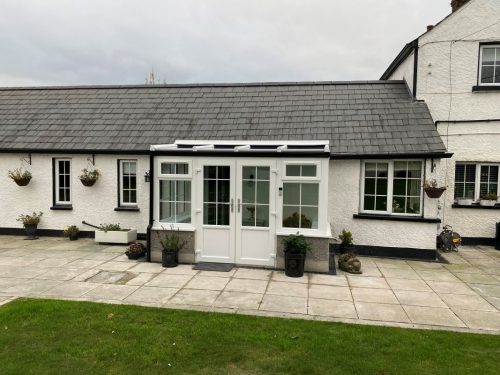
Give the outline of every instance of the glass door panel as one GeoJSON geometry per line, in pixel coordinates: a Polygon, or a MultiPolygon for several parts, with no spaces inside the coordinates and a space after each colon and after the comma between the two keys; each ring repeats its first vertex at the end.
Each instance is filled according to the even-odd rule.
{"type": "Polygon", "coordinates": [[[244,166],[242,168],[242,182],[241,225],[244,227],[269,227],[269,205],[270,183],[270,167],[244,166]]]}
{"type": "Polygon", "coordinates": [[[230,166],[204,166],[203,175],[203,225],[209,225],[228,226],[230,222],[230,166]]]}

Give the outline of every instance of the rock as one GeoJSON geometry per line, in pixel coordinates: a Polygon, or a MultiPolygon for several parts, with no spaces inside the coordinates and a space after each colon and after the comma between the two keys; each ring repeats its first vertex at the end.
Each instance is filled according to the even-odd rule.
{"type": "Polygon", "coordinates": [[[346,272],[354,274],[361,274],[361,263],[357,257],[353,254],[351,253],[341,254],[338,260],[338,265],[340,269],[346,272]]]}

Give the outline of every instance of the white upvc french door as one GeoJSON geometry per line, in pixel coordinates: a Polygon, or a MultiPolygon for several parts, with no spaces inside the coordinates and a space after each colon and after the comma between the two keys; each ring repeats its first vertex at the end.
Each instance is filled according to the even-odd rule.
{"type": "Polygon", "coordinates": [[[245,265],[275,266],[276,196],[276,161],[271,161],[250,159],[212,159],[205,159],[198,164],[197,175],[198,192],[197,226],[198,230],[197,241],[197,261],[206,262],[233,263],[245,265]]]}
{"type": "Polygon", "coordinates": [[[275,255],[276,207],[275,203],[276,171],[275,161],[248,159],[237,162],[236,232],[236,263],[241,264],[267,266],[275,266],[275,255]]]}

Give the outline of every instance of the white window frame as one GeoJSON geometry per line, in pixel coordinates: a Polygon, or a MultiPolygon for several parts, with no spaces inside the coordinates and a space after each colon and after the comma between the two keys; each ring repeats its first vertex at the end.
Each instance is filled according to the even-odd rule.
{"type": "MultiPolygon", "coordinates": [[[[486,45],[481,45],[480,48],[480,57],[478,73],[478,85],[481,86],[500,86],[500,82],[488,83],[482,83],[481,78],[482,74],[483,62],[483,53],[484,49],[491,48],[500,48],[500,44],[488,44],[486,45]]],[[[499,62],[500,64],[500,57],[496,53],[495,58],[495,62],[499,62]]]]}
{"type": "Polygon", "coordinates": [[[296,159],[292,160],[285,160],[281,162],[281,169],[279,172],[279,177],[278,186],[283,187],[284,183],[318,183],[318,228],[292,228],[283,226],[283,195],[282,193],[276,207],[277,210],[278,222],[277,234],[282,235],[294,234],[299,233],[308,236],[315,236],[322,237],[329,234],[328,213],[328,179],[329,159],[316,159],[312,160],[302,159],[296,159]],[[286,176],[286,165],[316,165],[316,177],[286,176]],[[320,177],[327,176],[324,178],[320,177]]]}
{"type": "Polygon", "coordinates": [[[195,220],[195,214],[193,197],[195,197],[195,187],[193,181],[193,163],[191,159],[184,159],[164,158],[158,157],[156,165],[155,192],[154,219],[154,223],[153,227],[156,229],[170,229],[171,224],[177,229],[190,231],[194,230],[195,220]],[[160,222],[160,182],[163,180],[172,181],[190,181],[191,185],[191,194],[190,198],[191,206],[191,211],[190,213],[191,223],[170,223],[160,222]],[[188,174],[161,174],[161,165],[164,163],[175,163],[173,164],[183,163],[188,164],[188,174]]]}
{"type": "Polygon", "coordinates": [[[58,205],[71,205],[72,203],[72,166],[71,159],[69,158],[56,158],[54,159],[55,175],[55,204],[58,205]],[[59,180],[60,175],[59,166],[59,162],[61,161],[65,161],[69,162],[69,200],[67,201],[63,201],[59,200],[59,191],[60,187],[59,180]]]}
{"type": "Polygon", "coordinates": [[[423,159],[392,159],[388,160],[380,159],[364,160],[363,159],[362,164],[360,180],[360,193],[359,212],[365,214],[371,214],[378,215],[376,214],[396,216],[422,217],[424,212],[423,207],[423,186],[425,163],[423,159]],[[421,178],[420,201],[420,212],[415,214],[411,213],[392,213],[393,197],[394,171],[394,162],[421,162],[421,173],[420,180],[421,178]],[[388,184],[387,189],[387,211],[367,210],[364,209],[365,169],[367,163],[383,163],[388,164],[388,176],[387,180],[388,184]]]}
{"type": "MultiPolygon", "coordinates": [[[[480,201],[481,191],[480,193],[481,179],[481,166],[497,166],[499,169],[497,184],[497,195],[500,196],[500,163],[484,162],[485,163],[471,162],[464,162],[458,161],[454,164],[456,169],[456,165],[474,165],[476,166],[474,186],[475,186],[474,195],[473,201],[477,203],[480,201]]],[[[453,184],[454,182],[454,190],[456,187],[456,181],[454,176],[453,184]]],[[[458,199],[454,198],[455,203],[458,199]]]]}
{"type": "MultiPolygon", "coordinates": [[[[133,159],[120,159],[119,162],[119,203],[120,207],[137,207],[138,203],[138,164],[137,160],[133,159]],[[124,202],[123,197],[124,197],[123,174],[124,168],[122,163],[135,163],[136,168],[136,172],[135,176],[136,178],[136,185],[135,189],[136,195],[136,202],[124,202]]],[[[129,188],[128,190],[134,190],[129,188]]]]}

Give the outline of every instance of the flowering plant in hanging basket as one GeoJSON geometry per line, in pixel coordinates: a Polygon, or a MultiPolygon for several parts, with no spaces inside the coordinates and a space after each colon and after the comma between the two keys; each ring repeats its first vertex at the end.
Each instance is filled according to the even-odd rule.
{"type": "Polygon", "coordinates": [[[14,171],[9,170],[8,175],[18,186],[27,186],[32,178],[32,174],[29,171],[25,170],[23,172],[22,168],[17,168],[13,170],[14,171]]]}
{"type": "Polygon", "coordinates": [[[424,184],[424,190],[429,198],[440,198],[446,189],[446,187],[438,187],[437,184],[436,180],[429,180],[431,181],[426,181],[424,184]]]}
{"type": "Polygon", "coordinates": [[[89,170],[85,167],[79,177],[80,180],[84,186],[89,186],[87,187],[93,186],[98,179],[100,175],[100,174],[99,170],[95,169],[93,170],[89,170]]]}

